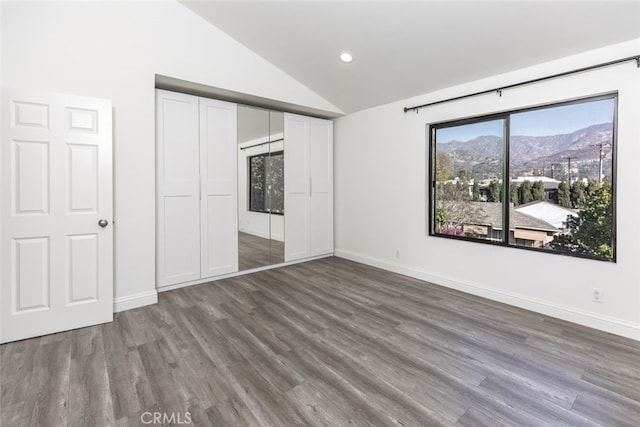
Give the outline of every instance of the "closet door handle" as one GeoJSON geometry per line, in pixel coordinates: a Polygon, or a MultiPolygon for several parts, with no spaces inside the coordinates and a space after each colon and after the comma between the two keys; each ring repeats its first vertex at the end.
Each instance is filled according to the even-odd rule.
{"type": "Polygon", "coordinates": [[[203,178],[199,177],[199,200],[202,200],[202,179],[203,178]]]}
{"type": "Polygon", "coordinates": [[[313,193],[312,190],[312,178],[309,178],[309,191],[310,197],[311,197],[313,193]]]}

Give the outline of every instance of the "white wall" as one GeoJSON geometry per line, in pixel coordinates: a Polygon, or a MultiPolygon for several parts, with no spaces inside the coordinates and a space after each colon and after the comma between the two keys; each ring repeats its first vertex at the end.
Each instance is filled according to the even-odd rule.
{"type": "Polygon", "coordinates": [[[235,91],[339,113],[338,109],[177,2],[1,2],[2,86],[66,93],[112,99],[114,118],[115,298],[124,306],[135,305],[137,296],[143,302],[151,302],[155,296],[155,159],[154,74],[158,74],[235,91]]]}
{"type": "Polygon", "coordinates": [[[403,113],[402,108],[492,88],[640,53],[640,39],[560,60],[359,112],[337,119],[335,127],[335,238],[337,255],[375,265],[469,292],[623,335],[640,339],[640,194],[638,187],[640,156],[640,71],[634,62],[503,91],[502,97],[490,94],[426,108],[418,112],[403,113]],[[602,93],[619,90],[617,201],[617,264],[427,236],[426,169],[427,148],[426,127],[428,123],[509,110],[602,93]],[[605,301],[601,304],[592,302],[592,287],[602,288],[605,301]]]}

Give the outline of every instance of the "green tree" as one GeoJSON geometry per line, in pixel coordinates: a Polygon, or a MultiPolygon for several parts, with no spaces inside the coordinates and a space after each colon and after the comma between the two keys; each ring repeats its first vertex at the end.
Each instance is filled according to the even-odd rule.
{"type": "Polygon", "coordinates": [[[510,201],[514,206],[518,206],[520,203],[518,187],[516,183],[510,183],[509,189],[510,193],[510,201]]]}
{"type": "Polygon", "coordinates": [[[528,180],[526,180],[522,183],[520,191],[521,193],[521,198],[522,204],[526,204],[532,202],[534,199],[531,182],[528,180]]]}
{"type": "Polygon", "coordinates": [[[436,208],[435,213],[435,231],[439,233],[441,230],[445,222],[445,214],[444,210],[440,208],[436,208]]]}
{"type": "Polygon", "coordinates": [[[444,181],[452,179],[453,177],[452,173],[453,169],[453,164],[451,160],[447,154],[443,152],[438,151],[436,154],[436,181],[444,181]]]}
{"type": "Polygon", "coordinates": [[[588,181],[585,191],[586,193],[586,199],[588,199],[599,190],[602,185],[597,179],[589,178],[588,181]]]}
{"type": "Polygon", "coordinates": [[[472,190],[472,200],[475,201],[480,201],[480,197],[479,180],[476,178],[474,178],[474,180],[472,190]]]}
{"type": "Polygon", "coordinates": [[[581,180],[576,180],[572,186],[571,191],[571,201],[573,207],[579,209],[583,208],[586,202],[587,197],[586,192],[586,188],[584,182],[581,180]]]}
{"type": "Polygon", "coordinates": [[[553,249],[570,252],[586,254],[609,259],[613,256],[612,241],[612,215],[611,188],[610,182],[606,182],[600,186],[586,202],[578,216],[568,215],[567,220],[569,233],[564,235],[556,236],[550,244],[553,249]]]}
{"type": "Polygon", "coordinates": [[[500,183],[497,179],[492,179],[494,180],[491,180],[488,188],[488,192],[487,201],[490,202],[501,202],[501,193],[502,187],[500,183]]]}
{"type": "Polygon", "coordinates": [[[539,181],[534,182],[532,189],[532,194],[533,200],[538,201],[544,201],[545,199],[545,189],[544,182],[541,180],[537,180],[539,181]]]}
{"type": "Polygon", "coordinates": [[[558,204],[562,206],[567,208],[571,208],[571,190],[569,185],[567,181],[562,180],[558,187],[558,204]]]}
{"type": "Polygon", "coordinates": [[[471,172],[462,169],[458,171],[458,175],[457,175],[461,180],[469,182],[473,177],[471,173],[471,172]]]}

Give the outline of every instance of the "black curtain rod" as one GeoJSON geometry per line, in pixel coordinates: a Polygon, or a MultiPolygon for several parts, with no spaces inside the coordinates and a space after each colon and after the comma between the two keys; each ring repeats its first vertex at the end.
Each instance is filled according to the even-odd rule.
{"type": "Polygon", "coordinates": [[[272,141],[268,141],[260,143],[255,144],[250,146],[244,147],[239,148],[242,150],[243,150],[254,147],[272,143],[279,142],[284,140],[284,138],[283,138],[276,140],[272,141]]]}
{"type": "Polygon", "coordinates": [[[564,72],[547,76],[526,81],[503,86],[493,89],[485,90],[451,98],[411,107],[403,107],[405,113],[414,109],[417,113],[421,107],[422,108],[448,102],[490,93],[494,92],[501,96],[503,90],[525,85],[569,75],[618,64],[634,60],[636,61],[638,67],[640,68],[640,55],[636,55],[620,59],[585,67],[564,72]]]}

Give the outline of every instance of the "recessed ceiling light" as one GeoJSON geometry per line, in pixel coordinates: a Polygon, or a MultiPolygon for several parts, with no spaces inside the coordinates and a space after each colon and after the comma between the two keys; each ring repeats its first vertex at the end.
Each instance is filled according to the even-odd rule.
{"type": "Polygon", "coordinates": [[[340,60],[345,63],[349,63],[353,61],[353,58],[351,54],[347,52],[344,52],[340,54],[340,60]]]}

